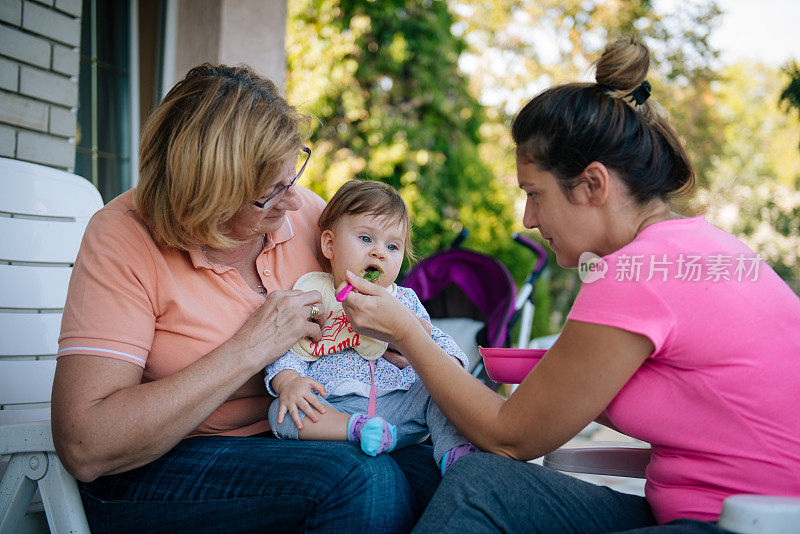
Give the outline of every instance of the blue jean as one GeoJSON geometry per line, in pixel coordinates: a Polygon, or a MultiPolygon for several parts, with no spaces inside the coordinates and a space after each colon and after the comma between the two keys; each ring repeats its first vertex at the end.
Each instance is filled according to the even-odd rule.
{"type": "MultiPolygon", "coordinates": [[[[375,414],[397,427],[396,448],[404,447],[422,442],[430,435],[433,445],[433,458],[438,466],[446,452],[456,446],[469,443],[447,419],[432,399],[421,380],[417,380],[409,390],[395,390],[376,398],[375,414]]],[[[347,415],[367,413],[369,398],[354,394],[340,395],[330,394],[326,397],[316,394],[321,402],[347,415]]],[[[270,405],[268,417],[270,427],[279,438],[299,440],[299,431],[291,417],[286,415],[283,422],[278,424],[279,402],[274,402],[270,405]]],[[[299,411],[301,419],[305,419],[305,413],[299,411]]]]}
{"type": "Polygon", "coordinates": [[[607,487],[589,483],[539,465],[514,460],[488,453],[475,453],[460,459],[448,471],[425,512],[414,530],[415,534],[438,533],[496,532],[513,533],[603,533],[621,532],[679,534],[719,534],[727,532],[712,523],[693,520],[679,520],[658,526],[646,498],[618,492],[607,487]]]}
{"type": "Polygon", "coordinates": [[[373,458],[363,454],[356,444],[345,442],[283,441],[270,436],[246,437],[207,436],[184,439],[171,451],[152,463],[124,473],[102,477],[90,483],[80,483],[82,498],[92,532],[194,532],[408,532],[425,507],[441,478],[432,458],[430,446],[417,445],[373,458]]]}

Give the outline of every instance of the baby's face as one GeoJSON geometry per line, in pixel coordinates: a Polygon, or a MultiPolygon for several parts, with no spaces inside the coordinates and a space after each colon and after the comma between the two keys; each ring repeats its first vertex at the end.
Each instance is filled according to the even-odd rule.
{"type": "Polygon", "coordinates": [[[385,287],[390,286],[398,276],[404,256],[404,247],[407,229],[404,224],[398,224],[385,217],[365,214],[343,216],[330,230],[324,231],[321,238],[322,252],[330,260],[336,286],[344,281],[347,270],[363,276],[364,272],[376,267],[381,273],[375,283],[385,287]]]}

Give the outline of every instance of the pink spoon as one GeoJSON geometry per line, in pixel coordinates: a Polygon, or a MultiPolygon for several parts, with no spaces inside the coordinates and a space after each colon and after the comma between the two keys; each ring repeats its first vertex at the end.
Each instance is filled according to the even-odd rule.
{"type": "Polygon", "coordinates": [[[347,284],[335,297],[338,302],[343,302],[349,294],[353,288],[353,284],[347,284]]]}
{"type": "MultiPolygon", "coordinates": [[[[376,269],[372,267],[366,271],[360,271],[359,276],[366,279],[371,282],[375,283],[378,278],[383,271],[378,268],[376,269]]],[[[349,294],[353,288],[353,284],[347,284],[336,296],[336,300],[339,302],[343,302],[349,294]]]]}

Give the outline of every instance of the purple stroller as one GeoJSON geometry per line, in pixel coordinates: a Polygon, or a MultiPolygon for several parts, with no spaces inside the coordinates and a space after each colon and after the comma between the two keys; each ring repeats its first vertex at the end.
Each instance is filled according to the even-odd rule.
{"type": "MultiPolygon", "coordinates": [[[[414,290],[430,314],[434,325],[451,335],[470,360],[470,372],[495,390],[498,386],[487,377],[477,347],[506,347],[510,345],[510,329],[515,318],[517,289],[512,276],[504,264],[489,256],[473,251],[457,248],[466,236],[466,230],[462,232],[451,248],[435,253],[421,261],[407,272],[399,283],[414,290]]],[[[540,245],[527,238],[520,239],[514,239],[539,254],[544,252],[540,245]]],[[[540,260],[537,264],[537,278],[544,266],[540,260]]]]}

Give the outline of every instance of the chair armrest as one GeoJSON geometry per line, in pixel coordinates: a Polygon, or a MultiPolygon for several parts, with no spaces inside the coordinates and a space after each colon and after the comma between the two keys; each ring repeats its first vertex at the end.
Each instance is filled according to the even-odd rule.
{"type": "Polygon", "coordinates": [[[568,444],[546,455],[543,461],[544,466],[556,470],[577,473],[618,476],[636,478],[645,478],[645,471],[650,459],[651,450],[648,445],[636,443],[604,442],[577,442],[568,444]]]}
{"type": "Polygon", "coordinates": [[[720,527],[735,533],[746,534],[789,534],[797,532],[797,527],[800,522],[800,498],[759,495],[740,494],[726,498],[723,504],[718,523],[720,527]]]}
{"type": "Polygon", "coordinates": [[[40,452],[55,451],[51,432],[50,421],[37,421],[39,422],[21,423],[0,426],[0,455],[2,455],[25,452],[40,452]]]}

